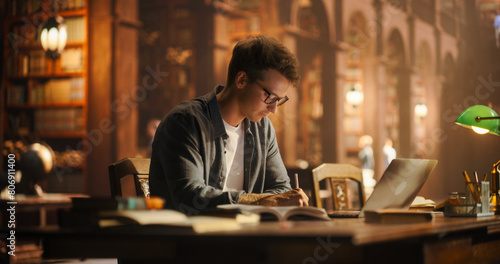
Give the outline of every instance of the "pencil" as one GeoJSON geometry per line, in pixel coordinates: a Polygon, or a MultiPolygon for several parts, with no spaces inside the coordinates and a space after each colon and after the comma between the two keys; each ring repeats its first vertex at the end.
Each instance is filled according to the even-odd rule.
{"type": "Polygon", "coordinates": [[[476,185],[477,195],[479,199],[478,202],[480,202],[481,196],[481,188],[479,180],[477,171],[475,171],[474,174],[477,186],[476,185]]]}
{"type": "Polygon", "coordinates": [[[477,191],[473,186],[471,180],[466,171],[464,171],[463,174],[465,178],[467,187],[468,187],[470,192],[476,203],[480,202],[479,201],[479,197],[477,193],[477,191]]]}
{"type": "Polygon", "coordinates": [[[296,173],[294,174],[295,178],[295,188],[299,188],[299,184],[298,173],[296,173]]]}

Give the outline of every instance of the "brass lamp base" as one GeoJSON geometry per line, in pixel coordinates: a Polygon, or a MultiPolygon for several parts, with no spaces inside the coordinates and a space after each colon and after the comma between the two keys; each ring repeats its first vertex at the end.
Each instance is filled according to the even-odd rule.
{"type": "Polygon", "coordinates": [[[495,214],[496,215],[500,215],[500,205],[498,204],[499,200],[498,197],[498,193],[492,193],[491,195],[490,204],[493,204],[493,211],[495,214]]]}
{"type": "Polygon", "coordinates": [[[499,186],[500,180],[500,173],[499,171],[500,161],[499,161],[493,165],[493,168],[491,172],[491,184],[492,182],[491,189],[491,194],[490,203],[493,204],[493,210],[495,213],[495,215],[500,215],[500,203],[499,194],[500,184],[499,186]]]}

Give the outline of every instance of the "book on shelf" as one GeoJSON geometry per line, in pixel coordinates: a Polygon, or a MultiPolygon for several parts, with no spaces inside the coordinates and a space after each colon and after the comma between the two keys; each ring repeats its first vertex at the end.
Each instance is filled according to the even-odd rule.
{"type": "Polygon", "coordinates": [[[23,20],[24,21],[15,23],[9,28],[9,32],[7,34],[8,45],[16,50],[17,52],[19,47],[31,45],[35,45],[40,43],[40,36],[42,29],[42,25],[34,25],[29,22],[31,21],[23,20]]]}
{"type": "Polygon", "coordinates": [[[82,108],[57,108],[55,109],[37,109],[35,112],[35,131],[40,132],[75,132],[83,130],[83,112],[82,108]]]}
{"type": "Polygon", "coordinates": [[[71,10],[80,9],[84,7],[85,5],[85,0],[67,0],[63,1],[56,1],[57,9],[62,11],[65,10],[71,10]]]}
{"type": "Polygon", "coordinates": [[[85,7],[85,0],[67,0],[61,1],[27,0],[12,0],[10,2],[9,15],[15,16],[24,15],[30,15],[36,12],[41,11],[59,10],[60,11],[70,10],[81,9],[85,7]],[[54,5],[53,7],[50,5],[54,5]]]}
{"type": "Polygon", "coordinates": [[[276,220],[280,221],[293,220],[324,220],[329,221],[331,220],[327,213],[323,208],[319,208],[311,206],[306,206],[302,207],[298,206],[278,206],[274,207],[257,205],[229,204],[216,206],[221,209],[239,210],[244,213],[248,213],[259,214],[262,220],[276,220]]]}
{"type": "Polygon", "coordinates": [[[84,86],[84,80],[80,77],[75,78],[51,79],[44,85],[43,94],[37,94],[37,96],[43,96],[42,100],[37,99],[34,101],[41,101],[49,103],[58,103],[79,102],[83,101],[85,97],[84,86]]]}
{"type": "Polygon", "coordinates": [[[12,58],[9,56],[6,67],[8,68],[7,73],[22,76],[27,76],[30,74],[43,74],[47,73],[47,65],[45,52],[42,50],[37,50],[35,51],[31,51],[29,52],[16,54],[14,59],[14,55],[12,58]]]}
{"type": "Polygon", "coordinates": [[[71,17],[65,18],[65,22],[67,29],[67,41],[69,42],[73,42],[84,41],[86,37],[85,36],[86,28],[85,21],[84,17],[80,16],[74,16],[76,17],[71,17]]]}
{"type": "Polygon", "coordinates": [[[14,55],[11,53],[10,53],[6,56],[5,61],[5,65],[4,63],[5,70],[5,74],[8,76],[13,75],[15,72],[14,55]]]}
{"type": "Polygon", "coordinates": [[[26,87],[23,85],[19,84],[15,84],[7,87],[7,99],[6,104],[9,105],[13,105],[26,103],[26,87]]]}
{"type": "Polygon", "coordinates": [[[64,72],[78,72],[83,70],[83,50],[80,48],[68,48],[63,51],[61,55],[61,70],[64,72]]]}
{"type": "Polygon", "coordinates": [[[23,15],[29,15],[41,10],[42,8],[42,4],[41,6],[42,1],[38,0],[12,0],[11,3],[10,14],[14,16],[23,15]]]}
{"type": "Polygon", "coordinates": [[[365,211],[365,222],[368,223],[393,224],[412,223],[416,223],[429,222],[433,220],[435,215],[442,212],[422,211],[407,210],[397,209],[381,209],[379,210],[369,210],[365,211]]]}
{"type": "Polygon", "coordinates": [[[29,96],[29,102],[32,103],[43,103],[44,101],[44,84],[42,83],[36,83],[32,85],[29,96]]]}
{"type": "Polygon", "coordinates": [[[32,120],[28,114],[24,111],[20,111],[20,112],[9,113],[7,114],[7,118],[9,126],[17,135],[24,136],[28,135],[31,127],[31,122],[32,120]]]}
{"type": "Polygon", "coordinates": [[[28,73],[33,74],[42,74],[46,73],[46,56],[45,51],[41,50],[36,50],[38,51],[33,51],[28,54],[28,61],[29,65],[28,68],[28,73]]]}

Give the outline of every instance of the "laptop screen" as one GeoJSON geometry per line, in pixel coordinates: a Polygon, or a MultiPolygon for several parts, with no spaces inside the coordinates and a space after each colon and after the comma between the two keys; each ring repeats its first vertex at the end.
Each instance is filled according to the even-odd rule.
{"type": "Polygon", "coordinates": [[[363,211],[370,210],[376,210],[389,208],[408,209],[430,174],[437,164],[437,160],[417,159],[394,159],[385,171],[373,190],[373,192],[361,210],[360,218],[364,215],[363,211]]]}

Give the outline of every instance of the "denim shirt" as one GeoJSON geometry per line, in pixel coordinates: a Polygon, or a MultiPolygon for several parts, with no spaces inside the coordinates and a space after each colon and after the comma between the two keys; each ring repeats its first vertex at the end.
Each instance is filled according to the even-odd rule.
{"type": "Polygon", "coordinates": [[[289,178],[278,148],[274,127],[267,117],[263,118],[258,122],[254,122],[244,119],[245,136],[244,147],[244,179],[243,190],[222,191],[225,182],[226,168],[224,152],[224,143],[227,137],[216,96],[224,87],[218,85],[213,92],[198,98],[182,102],[171,111],[160,124],[157,130],[153,141],[149,180],[151,195],[163,197],[166,201],[165,208],[178,210],[190,214],[196,214],[215,207],[220,204],[236,203],[241,195],[247,193],[268,193],[273,194],[285,192],[291,190],[289,178]]]}

